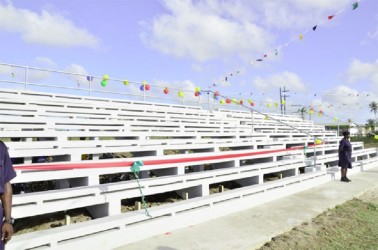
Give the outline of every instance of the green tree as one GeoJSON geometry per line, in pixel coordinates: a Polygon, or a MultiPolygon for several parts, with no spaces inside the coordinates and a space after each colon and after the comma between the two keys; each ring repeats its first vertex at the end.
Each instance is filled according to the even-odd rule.
{"type": "Polygon", "coordinates": [[[376,117],[378,110],[378,103],[373,101],[369,104],[370,111],[374,113],[375,117],[375,121],[377,119],[377,115],[376,117]]]}
{"type": "Polygon", "coordinates": [[[372,119],[368,119],[367,122],[366,127],[370,128],[370,131],[374,131],[376,125],[376,121],[372,119]]]}
{"type": "Polygon", "coordinates": [[[366,131],[368,131],[370,128],[369,124],[367,123],[366,122],[365,126],[364,126],[366,131]]]}

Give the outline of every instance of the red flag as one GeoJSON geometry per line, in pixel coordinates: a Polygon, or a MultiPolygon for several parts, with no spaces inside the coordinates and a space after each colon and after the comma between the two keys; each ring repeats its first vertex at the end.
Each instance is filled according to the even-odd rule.
{"type": "Polygon", "coordinates": [[[330,20],[335,16],[333,15],[329,16],[328,15],[328,20],[330,20]]]}

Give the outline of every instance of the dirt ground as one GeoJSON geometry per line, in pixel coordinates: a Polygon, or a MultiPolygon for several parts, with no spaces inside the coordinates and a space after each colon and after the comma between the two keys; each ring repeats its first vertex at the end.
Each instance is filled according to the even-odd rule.
{"type": "Polygon", "coordinates": [[[17,235],[23,234],[31,232],[43,230],[58,227],[64,226],[66,223],[66,215],[70,216],[70,220],[71,224],[77,223],[89,220],[91,220],[91,216],[89,214],[86,210],[82,208],[70,210],[69,211],[47,214],[41,215],[29,218],[16,219],[14,226],[14,234],[17,235]]]}
{"type": "Polygon", "coordinates": [[[283,250],[296,249],[296,250],[305,249],[378,249],[378,187],[361,196],[326,211],[310,221],[306,222],[301,225],[294,228],[290,231],[272,238],[272,240],[268,242],[258,250],[283,250]]]}

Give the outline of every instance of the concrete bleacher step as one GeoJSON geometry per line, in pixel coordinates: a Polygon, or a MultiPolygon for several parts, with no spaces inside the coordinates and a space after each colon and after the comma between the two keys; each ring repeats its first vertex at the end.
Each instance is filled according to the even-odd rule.
{"type": "Polygon", "coordinates": [[[153,218],[147,217],[143,210],[131,212],[114,216],[110,216],[94,220],[57,228],[16,236],[12,239],[12,243],[7,247],[10,249],[33,249],[39,247],[48,247],[56,249],[67,249],[84,247],[88,248],[103,249],[110,249],[146,238],[169,231],[209,220],[252,207],[277,198],[286,196],[318,185],[325,182],[329,181],[330,177],[323,171],[304,175],[287,178],[269,183],[265,183],[254,187],[248,187],[204,197],[200,197],[148,209],[153,218]],[[111,241],[107,240],[110,237],[115,239],[111,241]]]}
{"type": "MultiPolygon", "coordinates": [[[[139,197],[140,195],[136,180],[127,181],[105,184],[84,186],[39,192],[14,195],[13,202],[13,217],[20,218],[54,212],[55,211],[70,209],[106,203],[112,203],[112,207],[118,207],[118,210],[112,210],[111,213],[121,213],[121,199],[139,197]]],[[[273,171],[277,172],[285,170],[296,169],[302,165],[302,162],[294,159],[274,163],[264,163],[234,168],[230,168],[201,172],[195,172],[183,175],[166,176],[154,178],[146,178],[139,181],[143,188],[143,194],[149,195],[167,192],[174,190],[181,190],[202,185],[202,196],[209,194],[208,186],[215,183],[237,180],[245,180],[244,183],[255,184],[261,184],[263,179],[263,175],[273,171]],[[250,181],[245,183],[248,178],[250,181]]],[[[125,172],[131,173],[128,168],[125,172]]],[[[154,167],[149,168],[154,170],[154,167]]],[[[67,179],[67,176],[62,177],[67,179]]]]}

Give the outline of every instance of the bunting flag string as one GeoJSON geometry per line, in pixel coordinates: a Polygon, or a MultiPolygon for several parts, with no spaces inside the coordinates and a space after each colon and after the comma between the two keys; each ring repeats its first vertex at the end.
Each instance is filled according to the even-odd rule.
{"type": "MultiPolygon", "coordinates": [[[[290,40],[274,49],[273,51],[268,53],[264,53],[263,56],[255,59],[250,60],[250,64],[252,65],[256,63],[260,63],[264,61],[268,58],[269,55],[273,55],[277,56],[282,48],[287,47],[293,42],[297,40],[295,39],[290,39],[290,40]]],[[[304,39],[304,35],[310,31],[310,30],[315,31],[316,31],[319,25],[323,25],[326,21],[326,20],[323,21],[315,25],[310,29],[300,33],[301,34],[296,37],[301,41],[304,39]]],[[[231,77],[236,76],[235,72],[239,71],[237,70],[236,70],[220,78],[220,82],[229,82],[231,77]]],[[[328,21],[333,20],[336,16],[340,14],[346,10],[346,8],[344,8],[331,15],[330,14],[327,18],[327,22],[328,21]]],[[[353,11],[359,7],[359,1],[355,2],[351,5],[353,11]]]]}
{"type": "MultiPolygon", "coordinates": [[[[219,100],[219,95],[219,91],[215,91],[217,94],[213,96],[213,99],[217,101],[222,105],[227,104],[239,104],[244,102],[244,98],[248,100],[248,102],[251,106],[255,106],[257,103],[261,107],[272,108],[273,106],[277,108],[286,105],[285,101],[277,102],[266,100],[267,98],[273,100],[275,99],[267,97],[264,92],[258,93],[265,97],[265,100],[256,100],[254,97],[254,100],[249,99],[253,94],[252,92],[246,93],[242,93],[240,92],[232,94],[233,93],[228,93],[228,95],[238,95],[238,98],[233,98],[230,101],[226,100],[219,100]],[[249,95],[247,98],[247,94],[249,95]]],[[[170,93],[170,89],[166,86],[150,85],[145,80],[140,83],[136,82],[132,82],[128,80],[110,79],[109,75],[106,74],[102,76],[101,86],[106,87],[109,81],[117,81],[122,82],[124,86],[128,86],[130,83],[140,85],[140,90],[144,92],[145,91],[149,91],[152,87],[150,86],[156,87],[161,90],[162,93],[166,95],[170,93]]],[[[371,96],[367,93],[347,93],[343,94],[335,93],[324,93],[320,95],[327,96],[341,96],[356,97],[360,97],[367,101],[370,99],[365,97],[371,96]]],[[[175,89],[177,94],[180,99],[183,99],[185,95],[185,92],[192,92],[195,97],[200,97],[202,92],[200,87],[196,87],[195,90],[187,90],[175,89]]],[[[327,105],[327,108],[342,108],[347,104],[343,103],[342,105],[327,105]]],[[[101,77],[86,76],[86,80],[92,83],[93,80],[101,77]]],[[[316,93],[309,94],[305,93],[304,95],[307,100],[309,95],[316,97],[319,95],[316,93]]],[[[324,116],[322,112],[318,113],[319,117],[324,116]]],[[[360,106],[360,103],[355,103],[356,106],[360,106]]],[[[312,115],[313,110],[308,110],[312,115]]],[[[296,92],[293,95],[298,96],[296,92]]],[[[213,86],[217,86],[215,83],[213,86]]],[[[317,105],[320,107],[323,105],[317,105]]]]}

